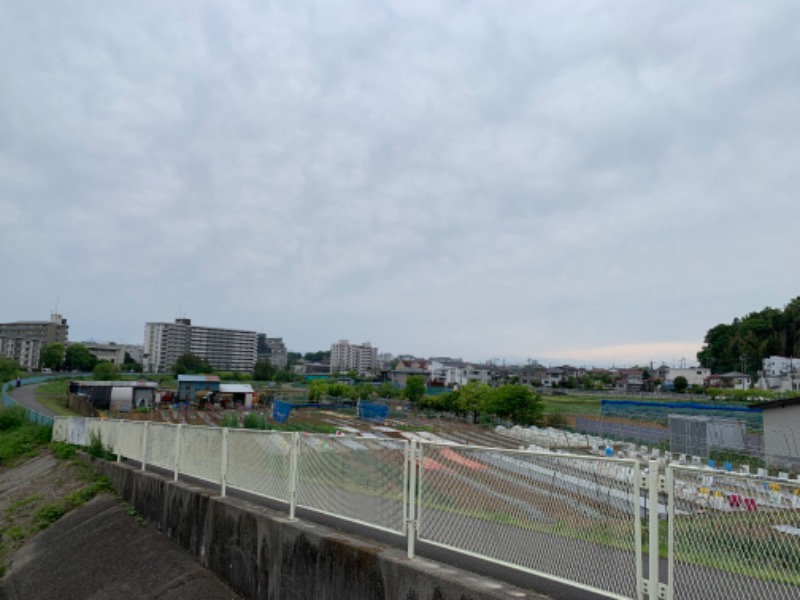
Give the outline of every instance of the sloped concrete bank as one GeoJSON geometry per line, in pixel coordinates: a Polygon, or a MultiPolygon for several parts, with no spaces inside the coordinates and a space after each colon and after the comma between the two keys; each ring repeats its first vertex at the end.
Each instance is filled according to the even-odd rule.
{"type": "Polygon", "coordinates": [[[159,530],[192,555],[204,566],[246,597],[273,600],[318,599],[329,600],[494,600],[516,598],[532,600],[544,600],[542,596],[425,559],[409,560],[403,551],[308,522],[290,520],[284,515],[241,499],[217,496],[209,489],[167,479],[154,473],[144,472],[128,465],[94,459],[87,456],[86,460],[112,481],[118,493],[159,530]]]}

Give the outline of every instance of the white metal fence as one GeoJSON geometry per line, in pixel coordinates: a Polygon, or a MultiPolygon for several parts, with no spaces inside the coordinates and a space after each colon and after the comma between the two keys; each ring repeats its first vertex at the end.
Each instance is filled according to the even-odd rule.
{"type": "Polygon", "coordinates": [[[640,600],[747,597],[786,600],[800,598],[800,481],[785,474],[774,478],[652,460],[643,468],[640,460],[378,438],[312,435],[111,420],[56,417],[53,430],[54,440],[85,446],[99,443],[116,457],[167,470],[175,477],[193,477],[219,486],[221,495],[234,488],[286,503],[292,519],[298,506],[407,537],[409,558],[414,558],[417,540],[592,591],[608,597],[640,600]]]}

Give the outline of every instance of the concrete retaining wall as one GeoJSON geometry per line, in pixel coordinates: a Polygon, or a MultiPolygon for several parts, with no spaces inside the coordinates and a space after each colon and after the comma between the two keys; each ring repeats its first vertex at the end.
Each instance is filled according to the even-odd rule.
{"type": "Polygon", "coordinates": [[[411,560],[402,551],[308,522],[293,521],[275,511],[235,498],[221,498],[211,490],[172,480],[125,465],[85,457],[97,470],[109,477],[118,493],[154,526],[190,553],[202,564],[246,597],[273,600],[376,600],[494,600],[514,598],[542,600],[541,596],[422,558],[411,560]]]}

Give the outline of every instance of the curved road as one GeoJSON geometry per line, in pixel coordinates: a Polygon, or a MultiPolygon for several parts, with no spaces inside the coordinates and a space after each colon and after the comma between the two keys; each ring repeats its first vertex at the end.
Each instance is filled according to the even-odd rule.
{"type": "Polygon", "coordinates": [[[8,393],[12,398],[20,404],[28,408],[47,416],[52,417],[56,415],[53,411],[39,403],[35,398],[35,391],[39,384],[34,385],[25,385],[19,388],[10,389],[8,393]]]}

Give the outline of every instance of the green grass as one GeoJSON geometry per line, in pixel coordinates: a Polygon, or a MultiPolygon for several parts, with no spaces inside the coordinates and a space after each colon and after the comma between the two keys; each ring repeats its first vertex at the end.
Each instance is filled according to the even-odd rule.
{"type": "MultiPolygon", "coordinates": [[[[75,457],[75,447],[61,443],[51,443],[50,447],[58,458],[70,460],[79,471],[79,477],[84,479],[89,483],[78,490],[44,506],[39,506],[43,499],[43,494],[36,494],[13,502],[3,511],[3,521],[8,524],[0,529],[0,578],[6,573],[6,557],[38,531],[47,527],[68,512],[90,500],[100,493],[106,491],[113,491],[110,480],[99,475],[75,457]]],[[[47,445],[51,436],[51,427],[33,425],[25,419],[20,423],[19,411],[3,409],[0,414],[4,427],[0,432],[0,463],[10,463],[23,457],[34,455],[43,447],[47,445]]],[[[59,481],[53,480],[57,488],[59,481]]]]}
{"type": "Polygon", "coordinates": [[[0,465],[9,465],[23,458],[30,457],[36,455],[40,447],[50,441],[52,429],[50,426],[38,426],[31,423],[26,423],[14,429],[0,431],[0,465]]]}
{"type": "Polygon", "coordinates": [[[107,491],[113,491],[110,481],[104,477],[99,477],[87,486],[76,491],[64,497],[53,503],[44,506],[39,509],[33,517],[33,523],[35,528],[40,530],[48,527],[68,512],[73,509],[81,506],[102,492],[107,491]]]}
{"type": "Polygon", "coordinates": [[[68,387],[68,380],[64,379],[47,381],[39,385],[35,391],[36,400],[41,404],[52,411],[58,416],[74,416],[78,415],[66,407],[68,387]]]}

